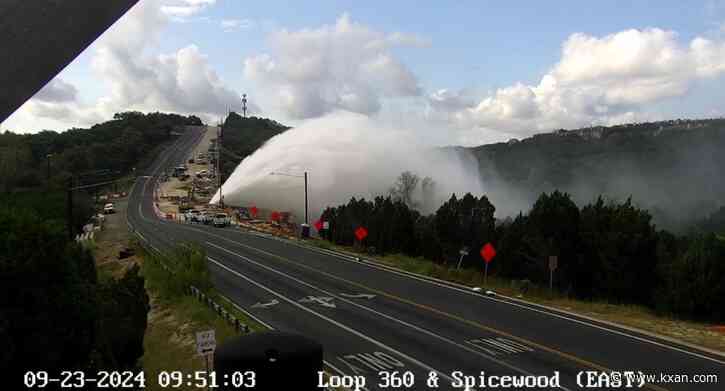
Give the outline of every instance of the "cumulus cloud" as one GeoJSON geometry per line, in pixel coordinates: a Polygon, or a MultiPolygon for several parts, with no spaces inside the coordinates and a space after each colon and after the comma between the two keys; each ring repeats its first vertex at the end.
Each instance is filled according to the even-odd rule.
{"type": "MultiPolygon", "coordinates": [[[[149,53],[159,35],[168,24],[169,18],[160,0],[145,0],[140,2],[106,32],[93,46],[92,67],[94,74],[108,86],[108,93],[95,102],[84,104],[78,100],[76,87],[57,77],[47,85],[18,111],[17,118],[31,118],[35,116],[54,120],[68,126],[86,126],[111,118],[114,113],[127,110],[179,112],[198,115],[208,121],[214,121],[231,107],[237,107],[241,104],[238,94],[225,86],[210,65],[206,56],[193,44],[166,54],[149,53]]],[[[188,7],[204,7],[215,3],[209,0],[183,0],[188,7]]],[[[255,105],[251,111],[258,111],[255,105]]]]}
{"type": "Polygon", "coordinates": [[[652,115],[642,110],[647,105],[660,100],[685,94],[694,80],[719,76],[725,71],[725,44],[700,37],[694,39],[686,46],[678,42],[676,33],[656,28],[641,30],[628,30],[601,37],[596,37],[580,33],[573,34],[563,43],[560,61],[543,76],[538,85],[517,84],[499,89],[473,104],[457,101],[454,96],[441,96],[435,93],[428,97],[429,104],[434,111],[445,113],[461,126],[475,126],[523,135],[545,130],[651,119],[652,115]]]}
{"type": "Polygon", "coordinates": [[[55,78],[43,87],[34,97],[37,100],[45,102],[71,102],[76,100],[78,91],[76,87],[66,82],[60,78],[55,78]]]}
{"type": "Polygon", "coordinates": [[[139,58],[103,48],[94,60],[94,68],[111,84],[111,95],[105,105],[143,110],[163,110],[183,112],[194,112],[210,114],[224,112],[230,105],[237,105],[239,99],[236,93],[225,87],[216,74],[209,66],[207,57],[201,53],[198,47],[191,45],[172,53],[139,58]]]}
{"type": "MultiPolygon", "coordinates": [[[[111,93],[99,104],[102,110],[109,112],[126,109],[171,111],[212,115],[222,113],[233,105],[238,105],[239,98],[235,92],[225,87],[214,70],[210,66],[207,58],[196,45],[190,45],[171,53],[155,55],[146,53],[146,49],[166,26],[167,18],[157,2],[146,0],[133,9],[127,19],[117,24],[104,36],[93,58],[92,65],[97,74],[109,84],[111,93]]],[[[189,7],[203,7],[215,3],[209,0],[184,0],[189,7]]]]}
{"type": "Polygon", "coordinates": [[[92,107],[82,105],[78,98],[78,88],[72,84],[65,81],[61,77],[56,77],[47,84],[30,100],[19,109],[9,120],[11,124],[14,117],[22,117],[26,121],[30,120],[34,122],[38,119],[46,119],[58,121],[69,121],[74,124],[87,124],[96,123],[102,121],[104,117],[92,107]]]}
{"type": "Polygon", "coordinates": [[[395,46],[425,46],[426,41],[412,35],[397,33],[387,35],[351,20],[345,13],[331,26],[295,31],[281,30],[272,34],[270,41],[273,55],[263,54],[247,58],[244,63],[244,73],[246,78],[260,85],[260,90],[276,92],[268,99],[278,102],[283,112],[294,118],[312,118],[340,109],[365,114],[372,114],[380,111],[382,98],[417,96],[421,94],[421,89],[413,72],[393,56],[389,50],[395,46]]]}
{"type": "Polygon", "coordinates": [[[93,107],[84,106],[76,102],[64,104],[51,103],[37,100],[30,100],[25,108],[26,114],[34,118],[43,118],[65,123],[72,124],[69,126],[81,126],[95,124],[109,119],[109,117],[102,114],[93,107]]]}
{"type": "Polygon", "coordinates": [[[183,22],[188,18],[200,12],[206,8],[216,3],[216,0],[170,0],[167,4],[161,5],[160,10],[161,12],[175,21],[183,22]]]}

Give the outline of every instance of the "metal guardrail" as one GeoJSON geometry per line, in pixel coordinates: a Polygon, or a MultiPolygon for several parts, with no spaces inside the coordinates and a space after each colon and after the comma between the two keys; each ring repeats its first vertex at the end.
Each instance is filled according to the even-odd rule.
{"type": "Polygon", "coordinates": [[[251,331],[250,327],[242,322],[232,314],[226,310],[223,306],[217,303],[211,298],[206,295],[203,291],[193,286],[189,286],[191,295],[198,299],[201,302],[207,304],[211,308],[224,320],[234,327],[238,333],[242,333],[246,334],[251,331]]]}
{"type": "Polygon", "coordinates": [[[91,232],[87,232],[80,234],[76,234],[75,239],[75,241],[80,243],[81,242],[91,241],[91,243],[94,239],[95,233],[94,231],[89,231],[91,232]]]}
{"type": "MultiPolygon", "coordinates": [[[[205,304],[230,325],[240,334],[247,334],[251,332],[249,325],[245,324],[207,294],[202,290],[190,284],[185,290],[185,293],[189,294],[200,301],[201,303],[205,304]]],[[[129,230],[140,239],[139,243],[145,250],[160,255],[164,255],[159,250],[149,244],[147,240],[139,233],[138,233],[128,221],[129,230]]],[[[153,262],[158,262],[161,267],[170,274],[175,274],[173,269],[159,259],[153,258],[153,262]]]]}

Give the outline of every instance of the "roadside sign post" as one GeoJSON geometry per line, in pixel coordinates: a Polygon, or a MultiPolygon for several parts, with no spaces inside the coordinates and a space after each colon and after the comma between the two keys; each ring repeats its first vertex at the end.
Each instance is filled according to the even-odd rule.
{"type": "Polygon", "coordinates": [[[209,361],[209,357],[214,353],[216,347],[215,332],[214,330],[205,330],[207,331],[196,332],[196,341],[197,353],[204,356],[207,374],[210,369],[209,361]]]}
{"type": "Polygon", "coordinates": [[[549,283],[550,287],[550,293],[553,293],[553,274],[556,269],[557,269],[558,265],[558,256],[552,255],[548,257],[548,259],[550,275],[550,279],[549,283]]]}
{"type": "Polygon", "coordinates": [[[468,255],[469,253],[468,247],[465,247],[465,246],[459,250],[460,257],[459,260],[457,267],[457,270],[461,270],[460,269],[462,262],[463,257],[468,255]]]}
{"type": "Polygon", "coordinates": [[[484,286],[487,286],[487,274],[488,266],[488,262],[485,263],[484,274],[484,286]]]}
{"type": "Polygon", "coordinates": [[[353,233],[356,239],[354,243],[354,247],[356,250],[360,250],[364,249],[363,242],[364,239],[368,236],[368,232],[366,228],[362,226],[358,226],[358,228],[354,230],[354,232],[353,233]]]}
{"type": "Polygon", "coordinates": [[[491,243],[486,243],[481,249],[480,253],[485,262],[484,275],[484,285],[488,284],[487,283],[487,275],[488,265],[494,257],[495,257],[496,253],[495,249],[491,243]]]}

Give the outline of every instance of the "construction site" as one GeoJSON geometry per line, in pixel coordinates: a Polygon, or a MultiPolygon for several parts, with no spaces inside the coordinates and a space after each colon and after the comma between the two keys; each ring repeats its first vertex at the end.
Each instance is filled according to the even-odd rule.
{"type": "Polygon", "coordinates": [[[202,138],[182,165],[171,168],[161,176],[157,192],[157,204],[159,214],[166,219],[184,223],[213,224],[212,216],[227,214],[229,226],[249,229],[287,238],[299,238],[301,234],[301,225],[295,222],[290,212],[259,208],[254,205],[230,205],[222,203],[209,203],[221,186],[223,195],[223,178],[219,174],[219,159],[222,149],[219,144],[220,127],[208,126],[202,138]]]}

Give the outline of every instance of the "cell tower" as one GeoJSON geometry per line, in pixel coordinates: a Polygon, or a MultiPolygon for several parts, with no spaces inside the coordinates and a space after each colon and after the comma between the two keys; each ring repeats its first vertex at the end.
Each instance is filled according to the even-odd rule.
{"type": "Polygon", "coordinates": [[[247,118],[246,117],[247,107],[247,96],[246,94],[242,94],[242,105],[243,117],[247,118]]]}

